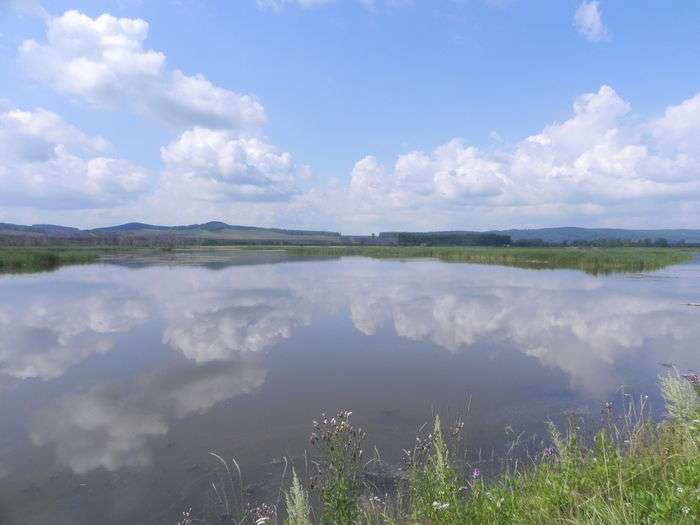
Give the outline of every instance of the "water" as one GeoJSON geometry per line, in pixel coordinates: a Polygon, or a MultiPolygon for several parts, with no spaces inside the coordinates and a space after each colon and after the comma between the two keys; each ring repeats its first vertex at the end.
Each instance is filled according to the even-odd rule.
{"type": "Polygon", "coordinates": [[[428,261],[382,261],[359,258],[318,261],[285,261],[277,254],[247,255],[201,266],[132,264],[67,267],[53,273],[0,277],[0,518],[1,524],[174,523],[183,508],[211,506],[210,482],[220,474],[210,450],[239,460],[250,500],[275,502],[284,455],[300,464],[313,420],[323,410],[353,409],[355,422],[368,429],[367,450],[376,445],[388,461],[399,464],[402,447],[411,447],[417,428],[436,410],[457,412],[472,398],[465,437],[472,455],[502,452],[515,433],[542,436],[544,421],[575,414],[598,418],[601,401],[619,398],[618,388],[651,395],[652,406],[661,409],[654,382],[666,362],[684,369],[698,366],[700,309],[686,304],[700,302],[700,264],[692,263],[648,274],[596,277],[573,271],[533,270],[428,261]]]}

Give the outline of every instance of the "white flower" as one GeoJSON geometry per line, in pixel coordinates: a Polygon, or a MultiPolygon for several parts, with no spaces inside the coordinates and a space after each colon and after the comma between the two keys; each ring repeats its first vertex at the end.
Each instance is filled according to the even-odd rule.
{"type": "Polygon", "coordinates": [[[432,506],[435,510],[437,510],[441,511],[445,510],[449,507],[449,503],[446,502],[442,503],[444,502],[433,501],[432,506]]]}
{"type": "Polygon", "coordinates": [[[689,507],[685,506],[680,510],[684,513],[682,514],[689,514],[690,510],[689,507]]]}
{"type": "Polygon", "coordinates": [[[265,516],[259,518],[255,521],[255,525],[263,525],[268,522],[270,518],[265,516]]]}

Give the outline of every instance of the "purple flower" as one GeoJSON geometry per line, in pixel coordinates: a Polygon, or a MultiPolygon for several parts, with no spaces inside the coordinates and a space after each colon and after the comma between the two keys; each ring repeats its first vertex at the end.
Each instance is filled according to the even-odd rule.
{"type": "Polygon", "coordinates": [[[481,473],[479,468],[474,468],[472,472],[472,478],[475,480],[479,478],[481,474],[481,473]]]}
{"type": "Polygon", "coordinates": [[[546,447],[543,452],[544,456],[550,456],[554,455],[555,451],[555,448],[553,447],[546,447]]]}
{"type": "Polygon", "coordinates": [[[696,385],[700,384],[700,378],[698,374],[692,373],[687,373],[689,374],[684,374],[682,377],[684,378],[691,383],[691,384],[696,385]]]}

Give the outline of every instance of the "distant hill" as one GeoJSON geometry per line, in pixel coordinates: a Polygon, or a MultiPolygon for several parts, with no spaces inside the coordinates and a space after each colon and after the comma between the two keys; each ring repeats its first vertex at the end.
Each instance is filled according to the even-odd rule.
{"type": "Polygon", "coordinates": [[[233,225],[217,221],[207,223],[177,226],[164,226],[133,222],[115,226],[83,230],[59,225],[40,224],[28,226],[5,223],[0,223],[0,244],[45,244],[65,242],[79,244],[127,244],[131,245],[172,244],[398,244],[400,238],[422,243],[426,237],[449,239],[461,237],[479,239],[494,235],[507,236],[514,242],[540,241],[553,244],[601,241],[636,241],[664,239],[671,243],[685,242],[689,244],[700,245],[700,229],[662,229],[646,230],[598,228],[559,227],[553,228],[494,230],[483,232],[466,230],[423,232],[383,232],[376,236],[343,236],[339,232],[315,230],[299,230],[233,225]]]}
{"type": "Polygon", "coordinates": [[[515,241],[540,239],[546,242],[556,243],[577,241],[612,240],[628,240],[637,241],[647,239],[657,239],[664,238],[670,242],[679,242],[684,240],[688,243],[700,243],[700,229],[663,229],[645,230],[602,228],[555,227],[557,228],[526,229],[519,229],[501,230],[488,232],[509,235],[515,241]]]}
{"type": "Polygon", "coordinates": [[[7,244],[20,244],[23,238],[29,243],[42,243],[67,241],[88,244],[92,243],[103,244],[114,242],[131,244],[168,242],[183,243],[239,244],[250,243],[291,243],[295,244],[308,243],[339,243],[341,236],[338,232],[307,230],[297,230],[231,225],[221,222],[207,222],[209,223],[178,226],[164,226],[139,223],[130,223],[114,226],[84,230],[54,225],[35,225],[29,226],[0,223],[0,240],[7,244]]]}
{"type": "Polygon", "coordinates": [[[556,227],[551,228],[525,229],[491,230],[483,232],[472,230],[459,230],[420,232],[403,232],[393,231],[379,233],[379,239],[397,240],[400,235],[410,234],[444,236],[457,235],[471,236],[483,234],[493,234],[510,236],[513,241],[541,240],[547,243],[557,243],[583,241],[610,240],[623,240],[638,241],[646,239],[654,240],[663,238],[671,242],[678,242],[685,241],[690,244],[700,244],[700,229],[663,229],[645,230],[602,228],[556,227]]]}
{"type": "Polygon", "coordinates": [[[228,240],[235,241],[298,241],[339,242],[341,234],[337,232],[309,230],[295,230],[247,226],[231,225],[222,222],[214,221],[209,223],[178,226],[161,226],[138,223],[129,223],[116,226],[86,230],[94,235],[114,235],[149,238],[167,235],[179,237],[205,239],[224,241],[228,240]]]}

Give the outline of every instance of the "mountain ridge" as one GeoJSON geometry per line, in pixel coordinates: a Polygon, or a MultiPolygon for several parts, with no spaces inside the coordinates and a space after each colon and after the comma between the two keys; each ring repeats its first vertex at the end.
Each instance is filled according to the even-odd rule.
{"type": "Polygon", "coordinates": [[[348,241],[353,242],[365,241],[378,243],[395,241],[400,233],[416,233],[440,235],[488,234],[509,235],[514,242],[540,240],[546,243],[558,243],[582,241],[611,240],[639,241],[664,238],[670,242],[700,243],[700,229],[680,228],[652,229],[598,228],[572,227],[522,228],[495,230],[450,230],[421,232],[403,231],[392,231],[382,232],[377,235],[345,235],[335,231],[273,228],[255,226],[233,225],[220,221],[211,221],[203,223],[169,226],[132,222],[111,226],[87,229],[48,224],[23,225],[8,223],[0,223],[0,236],[11,237],[23,236],[53,239],[74,239],[81,240],[118,238],[150,239],[167,238],[221,242],[311,242],[328,243],[348,241]]]}

